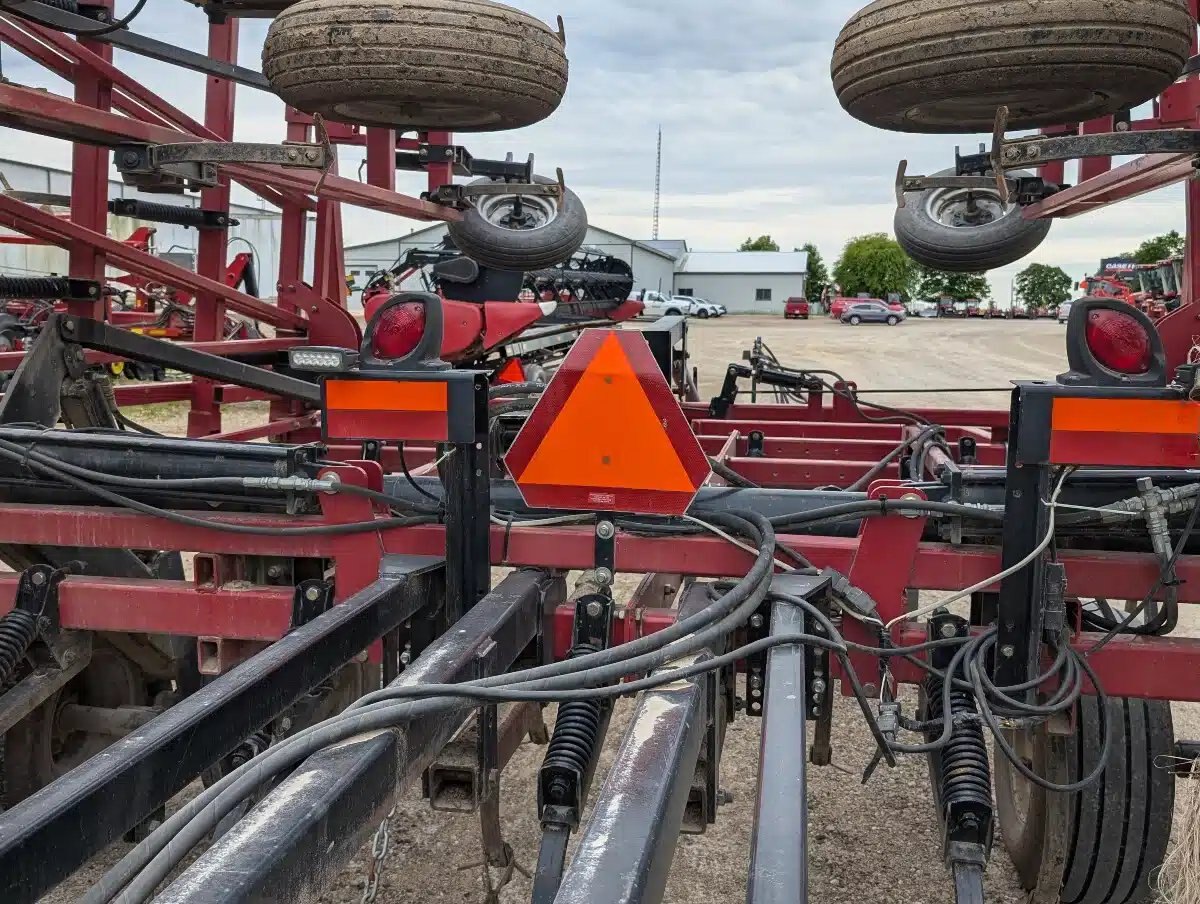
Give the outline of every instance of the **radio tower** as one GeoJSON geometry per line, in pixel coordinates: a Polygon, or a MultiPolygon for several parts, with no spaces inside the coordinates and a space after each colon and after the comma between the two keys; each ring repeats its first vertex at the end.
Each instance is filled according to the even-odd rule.
{"type": "Polygon", "coordinates": [[[662,148],[662,130],[661,125],[658,129],[657,154],[653,214],[652,238],[656,241],[659,237],[661,188],[662,148]]]}

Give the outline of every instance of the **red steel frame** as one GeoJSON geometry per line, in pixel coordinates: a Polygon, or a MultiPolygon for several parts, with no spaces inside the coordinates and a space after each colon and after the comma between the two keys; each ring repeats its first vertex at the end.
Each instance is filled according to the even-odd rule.
{"type": "MultiPolygon", "coordinates": [[[[454,220],[458,212],[395,192],[395,150],[416,147],[417,139],[398,139],[393,131],[334,125],[329,131],[333,144],[366,145],[368,182],[362,183],[330,173],[323,178],[313,172],[258,165],[223,165],[223,183],[200,193],[203,209],[228,212],[233,179],[281,209],[282,233],[276,305],[263,302],[225,286],[227,231],[201,231],[195,274],[117,242],[106,235],[110,146],[123,141],[158,143],[230,140],[233,136],[237,85],[223,78],[205,77],[205,120],[197,122],[113,65],[111,45],[73,38],[10,14],[0,14],[0,41],[75,85],[72,99],[9,84],[0,85],[0,124],[74,141],[71,210],[68,218],[57,218],[14,199],[0,196],[0,224],[29,236],[30,241],[69,248],[71,276],[103,281],[106,262],[195,296],[195,347],[220,354],[225,309],[233,310],[275,327],[285,349],[310,342],[356,348],[361,333],[347,310],[340,205],[347,203],[421,220],[454,220]],[[315,211],[314,285],[303,282],[308,217],[315,211]]],[[[188,400],[188,436],[201,437],[221,434],[221,402],[246,400],[204,378],[169,384],[119,387],[117,400],[123,404],[188,400]]],[[[273,398],[269,420],[255,436],[281,435],[266,431],[287,427],[288,438],[303,442],[314,435],[306,420],[302,428],[290,425],[305,413],[293,403],[273,398]]],[[[208,57],[221,62],[236,62],[240,19],[208,24],[208,57]]],[[[314,140],[312,118],[288,109],[287,139],[314,140]]],[[[107,316],[103,302],[70,302],[70,312],[99,319],[107,316]]],[[[429,166],[429,189],[452,181],[448,165],[429,166]]],[[[0,369],[12,370],[22,353],[0,354],[0,369]]],[[[452,136],[440,133],[420,138],[449,143],[452,136]]]]}
{"type": "MultiPolygon", "coordinates": [[[[270,307],[222,284],[224,233],[205,239],[197,275],[170,266],[103,236],[102,192],[108,176],[106,146],[119,141],[221,140],[232,132],[234,86],[209,78],[204,124],[191,119],[112,66],[106,50],[0,13],[0,40],[75,82],[75,100],[0,84],[0,123],[78,140],[71,219],[62,221],[0,196],[0,223],[72,248],[72,274],[95,278],[106,258],[197,295],[197,346],[214,350],[220,345],[212,330],[225,306],[276,325],[283,344],[358,332],[344,307],[340,204],[350,203],[420,219],[454,219],[457,213],[395,193],[394,150],[414,145],[389,130],[334,127],[334,142],[366,147],[368,185],[329,174],[315,200],[316,175],[249,164],[224,167],[226,174],[283,209],[283,221],[278,304],[270,307]],[[313,287],[302,282],[307,215],[315,209],[317,246],[313,287]]],[[[327,559],[334,569],[337,599],[344,599],[374,580],[384,553],[444,554],[445,538],[442,526],[379,530],[378,537],[261,536],[179,525],[140,513],[97,507],[0,504],[0,543],[173,550],[210,554],[218,561],[260,556],[327,559]]],[[[867,423],[844,396],[813,393],[807,406],[735,405],[724,420],[711,417],[707,405],[688,403],[682,408],[706,450],[740,472],[770,486],[801,488],[851,483],[906,436],[902,426],[867,423]],[[748,435],[756,430],[765,434],[764,457],[748,456],[748,435]]],[[[291,587],[69,577],[60,589],[64,628],[209,636],[241,641],[271,641],[288,631],[291,587]]],[[[1001,570],[998,548],[923,542],[924,519],[890,516],[864,520],[858,537],[784,536],[780,540],[818,565],[837,568],[874,597],[885,620],[903,613],[908,590],[959,590],[1001,570]]],[[[1091,661],[1109,693],[1200,702],[1200,682],[1179,679],[1200,674],[1200,640],[1121,637],[1091,661]]],[[[718,537],[655,538],[619,534],[615,546],[616,571],[676,576],[723,577],[745,573],[752,556],[718,537]]],[[[1153,156],[1113,170],[1102,161],[1087,163],[1085,182],[1028,210],[1029,216],[1068,216],[1180,180],[1194,171],[1179,160],[1153,156]]],[[[491,529],[493,564],[576,569],[594,566],[595,538],[590,527],[517,527],[491,529]]],[[[1159,562],[1150,554],[1066,550],[1060,554],[1073,596],[1139,599],[1158,576],[1159,562]]],[[[119,388],[122,404],[190,400],[189,433],[220,434],[219,403],[264,398],[257,393],[201,380],[119,388]]],[[[1009,426],[1007,411],[934,409],[917,412],[949,427],[947,439],[974,438],[983,464],[1001,464],[1009,426]]],[[[322,495],[320,516],[201,515],[231,523],[285,527],[354,522],[387,516],[363,498],[322,495]]],[[[1200,83],[1190,79],[1169,90],[1143,128],[1167,124],[1200,127],[1200,83]]],[[[273,399],[269,426],[225,433],[226,440],[270,435],[310,436],[316,416],[273,399]]],[[[654,593],[639,593],[616,627],[616,640],[626,640],[670,624],[674,614],[645,601],[654,593]]],[[[1188,298],[1200,278],[1200,184],[1188,185],[1188,298]]],[[[329,468],[342,482],[378,488],[383,470],[377,463],[349,461],[329,468]]],[[[1200,604],[1200,557],[1185,556],[1178,562],[1180,602],[1200,604]]],[[[209,50],[214,58],[232,61],[237,50],[237,19],[209,28],[209,50]]],[[[287,112],[287,138],[312,139],[312,120],[296,111],[287,112]]],[[[887,471],[869,489],[874,497],[912,494],[887,471]]],[[[205,192],[204,206],[218,209],[229,202],[228,185],[205,192]]],[[[0,612],[11,606],[16,580],[0,576],[0,612]]],[[[923,628],[915,624],[895,632],[900,643],[924,640],[923,628]]],[[[429,462],[433,449],[407,449],[411,466],[429,462]]],[[[555,622],[560,654],[570,613],[564,609],[555,622]]],[[[447,166],[429,170],[431,187],[451,181],[447,166]]],[[[893,671],[900,681],[917,681],[921,676],[897,662],[893,671]]],[[[861,655],[856,666],[869,681],[876,663],[861,655]]],[[[846,624],[848,637],[872,640],[858,624],[846,624]]],[[[346,446],[331,451],[350,460],[356,452],[346,446]]],[[[431,133],[427,140],[448,144],[451,136],[431,133]]]]}

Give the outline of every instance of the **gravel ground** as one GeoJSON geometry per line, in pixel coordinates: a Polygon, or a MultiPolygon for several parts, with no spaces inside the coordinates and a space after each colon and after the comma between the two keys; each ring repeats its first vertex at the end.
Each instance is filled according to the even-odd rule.
{"type": "MultiPolygon", "coordinates": [[[[1016,378],[1047,379],[1066,368],[1062,328],[1052,321],[910,321],[897,328],[845,327],[824,319],[798,323],[777,318],[730,317],[692,324],[691,349],[702,370],[702,386],[706,395],[718,391],[723,363],[738,359],[756,336],[762,336],[785,364],[835,369],[865,389],[997,388],[1016,378]]],[[[906,758],[896,770],[881,769],[865,788],[859,779],[871,738],[852,703],[840,701],[834,727],[836,768],[812,769],[808,799],[810,811],[810,874],[813,900],[826,904],[940,904],[954,900],[943,866],[924,759],[906,758]]],[[[758,722],[743,717],[730,725],[722,768],[722,784],[733,796],[707,834],[682,838],[675,855],[666,900],[672,904],[724,904],[744,898],[759,744],[758,722]]],[[[473,818],[433,812],[411,788],[391,821],[391,847],[377,900],[386,904],[485,901],[479,870],[469,865],[479,860],[478,824],[473,818]]],[[[505,833],[521,864],[531,869],[536,859],[535,779],[544,749],[528,743],[520,749],[504,775],[502,792],[505,833]]],[[[1004,408],[1006,393],[911,393],[890,400],[898,404],[1004,408]]],[[[1025,898],[999,844],[987,878],[989,904],[1016,904],[1025,898]]],[[[321,900],[329,904],[359,900],[368,849],[364,849],[321,900]]],[[[69,902],[125,850],[118,844],[45,900],[69,902]]],[[[618,706],[593,788],[602,782],[633,706],[626,700],[618,706]]],[[[1200,707],[1176,706],[1178,736],[1200,737],[1200,707]]],[[[518,875],[498,898],[506,904],[529,900],[530,883],[518,875]]],[[[132,416],[162,426],[177,423],[181,413],[162,405],[157,413],[142,411],[132,416]]],[[[261,415],[253,405],[227,416],[227,428],[261,415]]],[[[1200,634],[1196,613],[1187,613],[1186,633],[1200,634]]],[[[630,591],[636,579],[623,575],[619,587],[630,591]]]]}

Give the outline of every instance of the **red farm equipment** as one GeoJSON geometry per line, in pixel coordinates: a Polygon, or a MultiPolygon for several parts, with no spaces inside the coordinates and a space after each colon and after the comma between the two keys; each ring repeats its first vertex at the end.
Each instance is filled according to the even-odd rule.
{"type": "Polygon", "coordinates": [[[1067,368],[1057,380],[1016,382],[1009,411],[887,405],[840,373],[788,366],[760,341],[727,366],[718,396],[700,401],[681,316],[620,330],[625,272],[582,251],[587,217],[562,180],[537,178],[530,164],[472,158],[451,133],[526,126],[551,115],[566,89],[565,34],[509,7],[477,0],[193,0],[209,13],[207,56],[130,32],[137,11],[113,22],[112,3],[0,3],[0,41],[74,84],[73,98],[0,82],[0,124],[75,142],[70,217],[0,194],[0,225],[70,249],[70,275],[56,280],[37,341],[7,360],[16,370],[0,403],[0,593],[0,730],[4,737],[0,901],[36,902],[123,836],[139,842],[104,874],[89,873],[84,903],[155,900],[193,904],[314,900],[372,836],[374,865],[361,900],[373,901],[389,846],[388,817],[403,789],[423,780],[431,803],[479,815],[486,868],[511,876],[517,864],[500,818],[500,777],[523,738],[543,735],[542,706],[559,705],[535,791],[541,831],[531,899],[538,904],[661,903],[680,835],[717,822],[726,728],[739,710],[762,730],[746,902],[808,902],[808,770],[832,764],[836,702],[868,723],[873,741],[864,781],[902,756],[928,757],[939,832],[959,904],[979,904],[994,839],[1003,837],[1023,885],[1043,901],[1133,904],[1151,899],[1170,836],[1175,788],[1200,746],[1174,737],[1169,700],[1200,702],[1200,639],[1178,636],[1180,607],[1200,603],[1200,380],[1194,288],[1200,275],[1200,82],[1193,78],[1197,4],[1160,0],[1166,20],[1139,32],[1113,3],[1088,4],[1089,41],[1067,41],[1082,5],[994,0],[988,10],[1014,19],[1022,65],[1004,67],[1005,48],[962,54],[976,0],[942,0],[893,31],[892,0],[875,0],[838,41],[834,85],[851,113],[886,129],[956,132],[995,126],[994,148],[930,179],[900,173],[898,235],[924,264],[974,273],[1030,253],[1055,219],[1187,181],[1189,230],[1180,307],[1157,323],[1115,297],[1076,301],[1067,328],[1067,368]],[[105,236],[109,155],[129,180],[161,190],[198,187],[204,212],[227,217],[232,179],[281,210],[280,280],[272,301],[229,285],[224,231],[204,231],[195,273],[105,236]],[[347,311],[341,204],[448,224],[452,245],[382,274],[364,327],[347,311]],[[102,299],[106,263],[190,297],[190,338],[172,341],[122,328],[102,299]],[[195,121],[111,63],[114,46],[205,75],[205,121],[195,121]],[[288,103],[286,144],[233,142],[235,86],[274,91],[288,103]],[[187,401],[188,437],[123,430],[122,405],[187,401]],[[568,335],[573,341],[547,383],[513,364],[516,345],[568,335]],[[1041,60],[1064,42],[1093,57],[1087,90],[1062,88],[1041,60]],[[237,65],[240,19],[270,17],[262,74],[237,65]],[[606,777],[591,789],[616,697],[637,697],[606,777]],[[1159,81],[1113,63],[1135,30],[1170,71],[1159,81]],[[187,379],[114,388],[106,366],[117,360],[171,369],[187,379]],[[266,400],[266,422],[222,433],[222,404],[266,400]],[[338,175],[333,144],[365,149],[365,183],[338,175]],[[226,340],[227,311],[272,328],[273,337],[226,340]],[[396,192],[397,167],[428,176],[421,199],[396,192]],[[1154,119],[1132,122],[1123,112],[1158,94],[1154,119]],[[315,229],[313,283],[304,282],[305,231],[315,229]],[[200,776],[206,785],[166,816],[165,804],[200,776]],[[1042,137],[1008,140],[1004,126],[1047,128],[1042,137]],[[1080,184],[1065,189],[1064,161],[1082,159],[1080,184]],[[618,573],[646,575],[632,595],[616,590],[618,573]],[[529,329],[554,304],[563,321],[529,329]],[[454,52],[432,58],[413,36],[454,52]]]}

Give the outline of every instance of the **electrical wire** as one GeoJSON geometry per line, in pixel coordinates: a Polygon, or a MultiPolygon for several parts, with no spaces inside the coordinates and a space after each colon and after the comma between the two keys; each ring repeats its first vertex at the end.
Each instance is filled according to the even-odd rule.
{"type": "Polygon", "coordinates": [[[436,503],[440,506],[444,506],[443,500],[422,488],[415,480],[407,465],[405,457],[405,443],[401,440],[398,444],[398,455],[402,473],[408,483],[418,494],[436,503]]]}
{"type": "Polygon", "coordinates": [[[887,623],[885,627],[890,631],[895,625],[926,616],[985,589],[1019,572],[1034,562],[1043,554],[1053,541],[1055,530],[1055,508],[1058,498],[1061,493],[1067,476],[1073,470],[1068,468],[1062,471],[1049,502],[1048,527],[1046,534],[1036,547],[1019,562],[995,575],[960,591],[945,599],[925,607],[901,615],[887,623]]]}
{"type": "MultiPolygon", "coordinates": [[[[40,19],[35,15],[30,15],[17,10],[11,10],[17,15],[53,29],[63,31],[83,37],[97,37],[109,34],[126,28],[142,11],[148,0],[138,0],[132,11],[125,16],[100,27],[92,29],[88,29],[52,24],[40,19]]],[[[0,7],[8,4],[0,3],[0,7]]]]}

